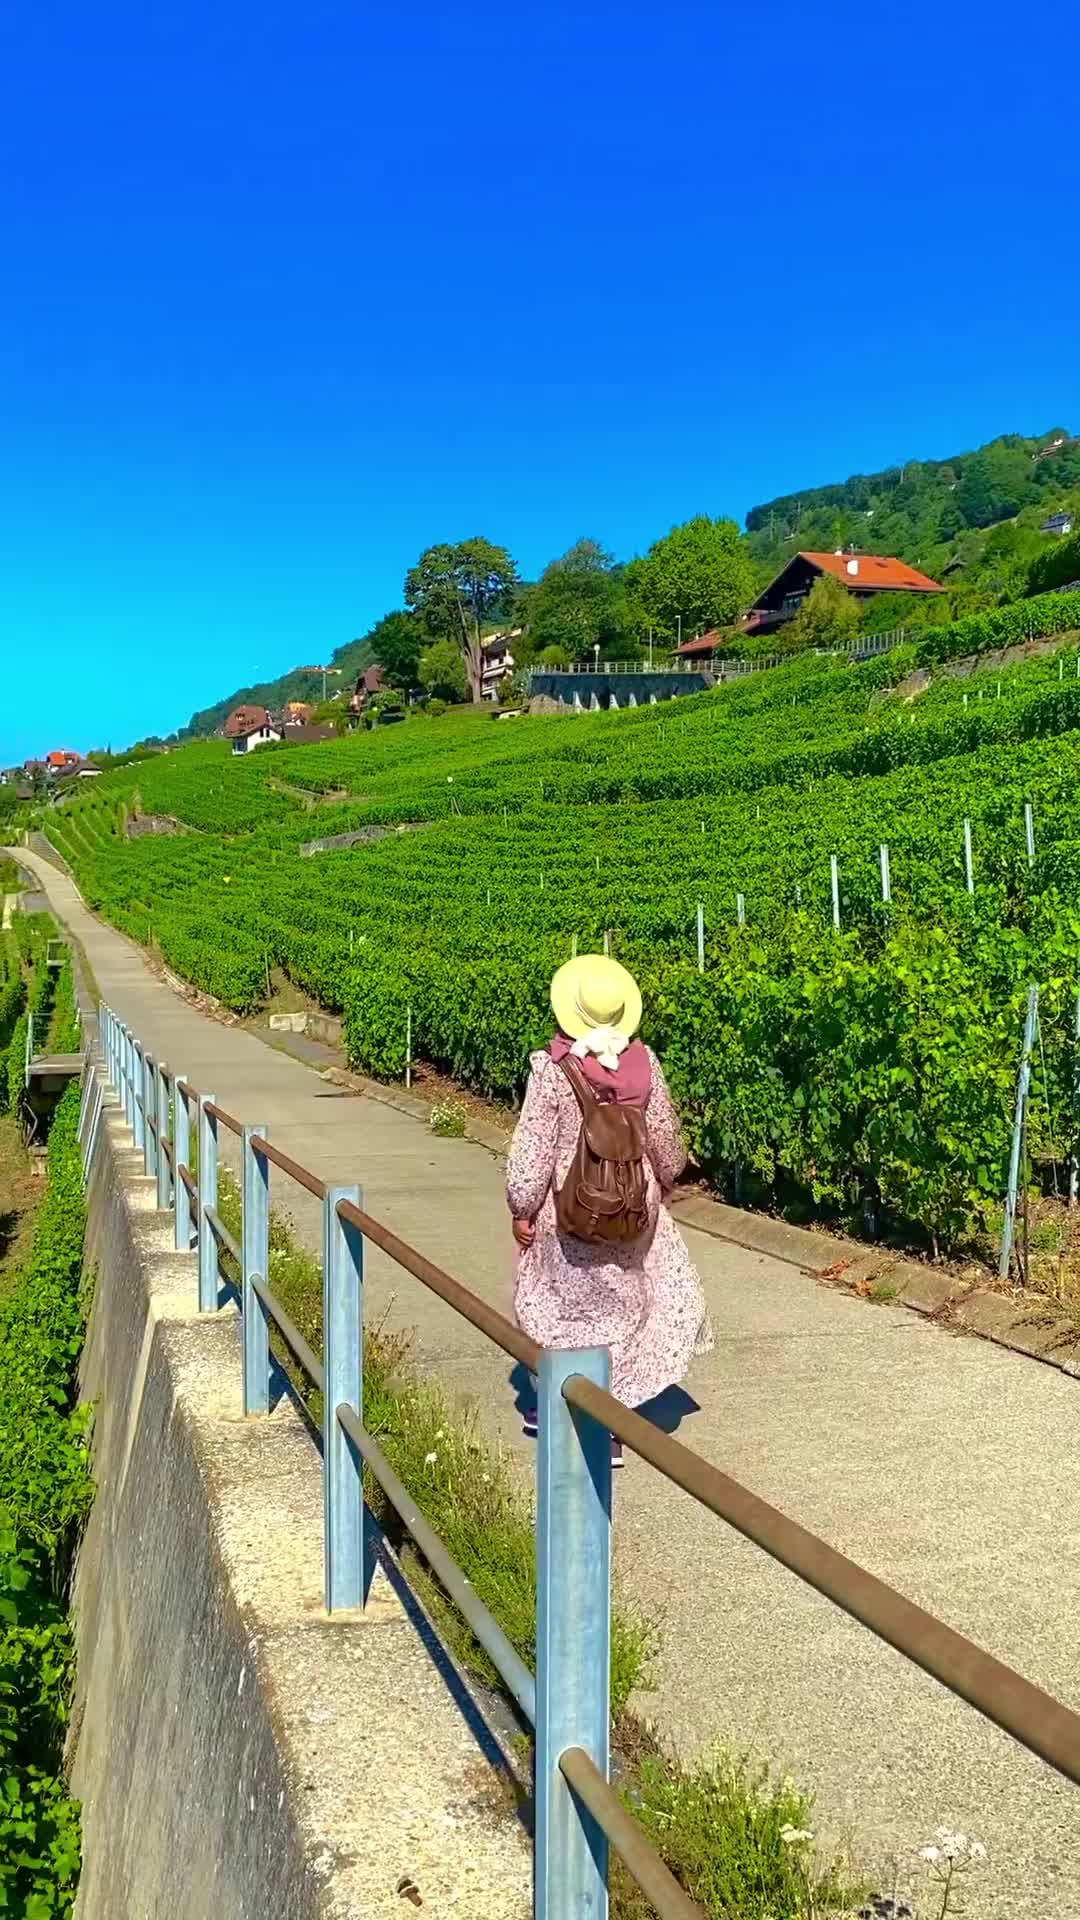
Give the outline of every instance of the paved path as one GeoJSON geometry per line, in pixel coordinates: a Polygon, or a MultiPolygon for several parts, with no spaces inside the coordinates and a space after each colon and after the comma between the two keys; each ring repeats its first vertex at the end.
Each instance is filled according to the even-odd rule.
{"type": "MultiPolygon", "coordinates": [[[[984,1342],[948,1335],[902,1309],[872,1305],[820,1287],[791,1266],[690,1231],[718,1334],[715,1354],[698,1364],[690,1385],[701,1409],[685,1420],[681,1434],[698,1451],[1039,1683],[1080,1708],[1080,1382],[984,1342]]],[[[617,1563],[623,1584],[664,1621],[657,1693],[644,1704],[688,1756],[719,1740],[768,1756],[817,1788],[821,1826],[850,1832],[871,1859],[905,1858],[945,1822],[983,1838],[992,1857],[967,1903],[971,1920],[1038,1920],[1080,1913],[1080,1851],[1074,1842],[1080,1795],[979,1717],[635,1460],[618,1482],[617,1563]]],[[[150,973],[138,949],[86,912],[71,882],[35,855],[19,855],[40,877],[54,909],[82,942],[102,993],[155,1053],[248,1121],[266,1122],[279,1145],[326,1178],[361,1181],[370,1210],[490,1300],[508,1305],[512,1256],[497,1160],[472,1142],[434,1139],[417,1120],[373,1098],[349,1096],[251,1034],[207,1020],[150,973]]],[[[524,1456],[503,1357],[376,1253],[369,1266],[371,1308],[414,1328],[418,1360],[479,1402],[485,1421],[524,1456]]],[[[315,1246],[319,1223],[307,1198],[277,1175],[275,1197],[315,1246]]]]}

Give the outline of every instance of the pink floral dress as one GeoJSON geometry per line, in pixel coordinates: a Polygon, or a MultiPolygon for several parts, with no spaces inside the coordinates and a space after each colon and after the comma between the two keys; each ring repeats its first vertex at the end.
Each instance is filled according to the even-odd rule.
{"type": "Polygon", "coordinates": [[[589,1245],[558,1232],[553,1195],[567,1175],[580,1129],[580,1109],[569,1081],[546,1051],[533,1054],[525,1099],[510,1151],[506,1195],[512,1215],[535,1221],[536,1239],[520,1256],[513,1304],[519,1325],[543,1347],[608,1346],[611,1352],[613,1394],[629,1407],[639,1406],[683,1378],[694,1355],[711,1350],[713,1340],[700,1281],[678,1230],[662,1202],[662,1191],[671,1188],[686,1162],[679,1121],[661,1070],[650,1050],[651,1090],[647,1108],[650,1210],[656,1222],[651,1237],[631,1247],[589,1245]]]}

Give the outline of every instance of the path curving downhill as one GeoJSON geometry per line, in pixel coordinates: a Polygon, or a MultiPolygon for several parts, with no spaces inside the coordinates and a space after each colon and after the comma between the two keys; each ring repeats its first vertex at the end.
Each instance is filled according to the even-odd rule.
{"type": "MultiPolygon", "coordinates": [[[[1080,1382],[989,1343],[948,1335],[901,1308],[872,1305],[825,1288],[786,1264],[688,1229],[718,1335],[714,1353],[698,1363],[689,1385],[700,1407],[680,1428],[688,1445],[1072,1706],[1080,1709],[1080,1382]]],[[[1045,1920],[1050,1913],[1080,1914],[1079,1792],[636,1460],[618,1481],[617,1566],[624,1585],[664,1624],[657,1693],[642,1704],[688,1758],[718,1741],[768,1757],[817,1789],[822,1829],[850,1833],[865,1858],[907,1862],[943,1823],[983,1839],[991,1861],[969,1888],[966,1911],[982,1920],[1045,1920]]],[[[360,1181],[371,1212],[504,1311],[508,1307],[513,1255],[496,1158],[470,1141],[433,1138],[420,1121],[374,1098],[349,1095],[246,1031],[221,1025],[192,1008],[151,972],[138,948],[87,911],[72,881],[36,854],[20,850],[15,857],[36,875],[54,911],[82,944],[102,994],[156,1055],[246,1121],[264,1123],[280,1147],[329,1181],[360,1181]]],[[[370,1308],[414,1329],[417,1361],[478,1402],[485,1422],[528,1464],[502,1354],[372,1249],[367,1272],[370,1308]]],[[[321,1226],[314,1203],[275,1172],[273,1197],[315,1247],[321,1226]]]]}

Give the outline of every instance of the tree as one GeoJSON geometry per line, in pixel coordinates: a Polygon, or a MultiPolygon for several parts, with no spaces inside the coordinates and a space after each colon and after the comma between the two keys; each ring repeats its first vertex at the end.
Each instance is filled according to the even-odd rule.
{"type": "Polygon", "coordinates": [[[554,648],[572,659],[589,653],[598,644],[609,657],[634,658],[641,652],[642,613],[630,600],[624,570],[594,539],[580,539],[563,556],[547,565],[537,584],[526,591],[522,611],[530,651],[542,656],[554,648]]]}
{"type": "Polygon", "coordinates": [[[482,645],[484,624],[504,612],[517,580],[516,567],[507,550],[478,537],[454,544],[443,544],[427,548],[405,579],[405,598],[408,606],[421,617],[428,632],[438,640],[451,641],[459,649],[474,703],[482,699],[482,645]]]}
{"type": "Polygon", "coordinates": [[[376,661],[382,670],[385,681],[391,686],[407,691],[416,685],[421,651],[425,642],[424,628],[416,616],[403,610],[395,610],[382,617],[366,636],[376,661]]]}
{"type": "Polygon", "coordinates": [[[797,652],[816,647],[825,648],[840,647],[856,639],[861,623],[860,607],[854,596],[832,574],[823,574],[816,581],[794,617],[781,631],[778,642],[779,649],[784,652],[797,652]]]}
{"type": "Polygon", "coordinates": [[[747,543],[734,521],[698,516],[672,530],[627,568],[627,583],[643,609],[649,624],[673,636],[681,629],[685,639],[698,629],[711,629],[730,624],[753,595],[754,574],[747,543]]]}
{"type": "Polygon", "coordinates": [[[467,688],[465,663],[457,646],[449,638],[436,641],[421,654],[419,664],[419,681],[430,695],[449,701],[461,701],[466,698],[467,688]]]}
{"type": "Polygon", "coordinates": [[[310,716],[309,724],[316,726],[332,726],[339,735],[346,731],[350,717],[348,703],[340,695],[335,698],[329,698],[315,706],[310,716]]]}

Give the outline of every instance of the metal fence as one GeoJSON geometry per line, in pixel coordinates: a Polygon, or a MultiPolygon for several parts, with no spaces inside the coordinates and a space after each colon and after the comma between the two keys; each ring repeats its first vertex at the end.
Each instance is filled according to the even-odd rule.
{"type": "MultiPolygon", "coordinates": [[[[533,667],[529,672],[545,676],[560,673],[576,675],[660,675],[711,672],[724,679],[767,670],[789,662],[798,655],[778,653],[748,658],[729,657],[721,653],[700,659],[670,658],[662,664],[651,658],[647,660],[575,661],[562,668],[533,667]]],[[[815,654],[845,657],[855,661],[883,655],[903,643],[907,636],[907,630],[898,629],[864,636],[839,648],[815,648],[815,654]]]]}
{"type": "Polygon", "coordinates": [[[323,1398],[324,1596],[328,1612],[364,1605],[368,1582],[361,1479],[365,1462],[536,1731],[534,1920],[602,1920],[607,1911],[608,1847],[614,1847],[662,1920],[704,1920],[611,1786],[609,1744],[611,1520],[611,1437],[616,1438],[673,1483],[1069,1779],[1080,1785],[1080,1716],[613,1398],[607,1349],[547,1350],[364,1210],[358,1185],[328,1185],[271,1144],[265,1127],[245,1124],[151,1055],[111,1008],[100,1006],[99,1055],[85,1079],[79,1137],[88,1169],[110,1087],[157,1188],[158,1208],[173,1211],[175,1247],[196,1252],[199,1311],[214,1314],[223,1298],[223,1256],[239,1268],[244,1411],[254,1417],[270,1410],[272,1325],[323,1398]],[[363,1423],[363,1252],[369,1240],[534,1375],[538,1384],[536,1536],[538,1590],[534,1676],[424,1517],[363,1423]],[[268,1285],[271,1165],[323,1204],[323,1354],[314,1353],[268,1285]],[[223,1127],[241,1143],[242,1235],[237,1243],[218,1212],[219,1136],[223,1127]],[[197,1141],[197,1177],[191,1168],[193,1136],[197,1141]]]}

